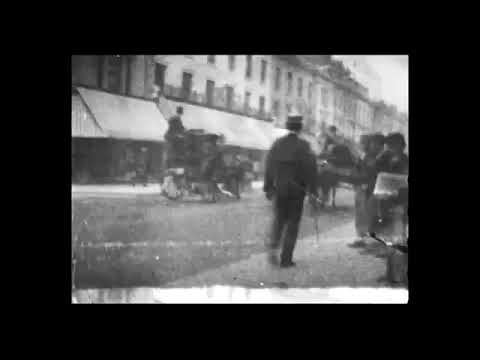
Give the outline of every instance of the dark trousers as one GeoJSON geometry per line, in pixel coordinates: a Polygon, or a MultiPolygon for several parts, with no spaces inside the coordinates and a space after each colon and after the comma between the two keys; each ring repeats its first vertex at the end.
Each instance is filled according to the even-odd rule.
{"type": "Polygon", "coordinates": [[[360,237],[364,235],[369,232],[369,223],[367,203],[367,198],[366,193],[367,192],[358,185],[354,187],[355,191],[355,224],[357,235],[360,237]]]}
{"type": "Polygon", "coordinates": [[[292,257],[298,234],[299,226],[303,210],[304,196],[298,197],[279,197],[275,196],[273,202],[274,218],[270,245],[272,249],[278,249],[281,243],[283,232],[285,231],[282,247],[281,258],[281,263],[287,263],[292,261],[292,257]]]}

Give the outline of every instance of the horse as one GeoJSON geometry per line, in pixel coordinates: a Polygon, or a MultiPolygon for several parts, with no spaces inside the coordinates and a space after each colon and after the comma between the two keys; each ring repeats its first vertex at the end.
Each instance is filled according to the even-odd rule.
{"type": "Polygon", "coordinates": [[[319,168],[318,186],[322,192],[322,206],[323,208],[331,197],[331,206],[336,209],[335,197],[336,199],[336,189],[341,181],[349,182],[348,176],[348,172],[355,168],[356,162],[357,164],[356,156],[347,145],[341,144],[334,144],[320,154],[317,159],[317,164],[319,168]]]}

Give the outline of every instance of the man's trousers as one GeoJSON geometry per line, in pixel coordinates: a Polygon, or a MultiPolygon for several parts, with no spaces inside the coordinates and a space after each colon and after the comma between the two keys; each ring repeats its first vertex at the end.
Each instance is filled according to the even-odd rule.
{"type": "Polygon", "coordinates": [[[366,235],[369,231],[369,215],[367,205],[367,201],[366,190],[359,185],[354,187],[355,191],[355,222],[356,232],[359,237],[366,235]]]}
{"type": "Polygon", "coordinates": [[[273,226],[271,236],[271,241],[270,245],[272,249],[278,249],[282,244],[282,249],[280,259],[281,263],[285,264],[292,261],[293,253],[298,234],[300,222],[303,210],[304,196],[298,196],[294,197],[290,196],[281,197],[276,195],[273,199],[273,209],[274,213],[273,226]],[[282,243],[282,236],[285,232],[283,239],[282,243]]]}

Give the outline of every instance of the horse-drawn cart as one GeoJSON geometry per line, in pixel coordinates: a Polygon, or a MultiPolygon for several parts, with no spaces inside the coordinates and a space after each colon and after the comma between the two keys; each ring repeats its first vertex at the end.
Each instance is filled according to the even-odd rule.
{"type": "Polygon", "coordinates": [[[170,141],[167,148],[167,168],[163,178],[162,191],[163,195],[170,199],[178,200],[189,194],[202,195],[207,201],[216,202],[219,194],[223,193],[231,197],[240,198],[240,182],[242,175],[242,169],[238,166],[230,166],[225,163],[222,148],[223,136],[216,134],[206,133],[202,130],[189,130],[170,141]],[[224,187],[228,188],[228,192],[224,187]]]}

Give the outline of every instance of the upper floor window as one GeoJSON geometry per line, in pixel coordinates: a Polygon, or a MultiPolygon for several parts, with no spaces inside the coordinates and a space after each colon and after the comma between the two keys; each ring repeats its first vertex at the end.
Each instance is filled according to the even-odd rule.
{"type": "Polygon", "coordinates": [[[208,55],[207,58],[208,63],[211,64],[215,64],[215,55],[208,55]]]}
{"type": "Polygon", "coordinates": [[[292,82],[293,76],[291,72],[288,72],[287,77],[287,94],[291,94],[292,88],[292,82]]]}
{"type": "Polygon", "coordinates": [[[276,67],[275,80],[275,90],[279,90],[281,86],[281,69],[278,67],[276,67]]]}
{"type": "Polygon", "coordinates": [[[228,58],[229,69],[232,71],[235,69],[235,55],[229,55],[228,58]]]}
{"type": "Polygon", "coordinates": [[[156,85],[162,90],[164,89],[165,79],[166,66],[162,64],[156,63],[155,64],[155,72],[154,79],[155,85],[156,85]]]}
{"type": "Polygon", "coordinates": [[[298,96],[300,97],[302,96],[303,88],[303,80],[302,78],[298,78],[298,96]]]}
{"type": "Polygon", "coordinates": [[[287,117],[291,112],[291,104],[288,104],[287,102],[286,107],[287,117]]]}
{"type": "Polygon", "coordinates": [[[112,55],[108,57],[107,84],[107,89],[110,91],[119,93],[121,91],[122,83],[122,56],[118,55],[112,55]]]}
{"type": "Polygon", "coordinates": [[[246,112],[249,109],[250,105],[250,103],[251,93],[247,91],[246,93],[245,91],[244,107],[246,112]]]}
{"type": "Polygon", "coordinates": [[[226,89],[226,105],[227,109],[232,109],[233,103],[234,91],[233,87],[229,86],[227,86],[226,89]]]}
{"type": "Polygon", "coordinates": [[[272,111],[275,117],[278,117],[279,115],[279,102],[277,99],[275,102],[274,100],[272,111]]]}
{"type": "Polygon", "coordinates": [[[246,58],[246,76],[247,78],[251,78],[252,76],[252,55],[247,55],[246,58]]]}
{"type": "Polygon", "coordinates": [[[266,78],[267,66],[267,62],[264,60],[262,60],[261,63],[261,83],[264,83],[266,78]]]}
{"type": "Polygon", "coordinates": [[[215,86],[215,82],[210,80],[207,80],[206,85],[206,100],[208,105],[213,105],[214,92],[215,86]]]}
{"type": "Polygon", "coordinates": [[[259,99],[259,109],[260,115],[264,115],[265,113],[265,98],[264,96],[260,96],[259,99]]]}
{"type": "Polygon", "coordinates": [[[328,107],[328,90],[326,88],[322,88],[321,91],[321,99],[323,107],[328,107]]]}
{"type": "Polygon", "coordinates": [[[313,90],[313,86],[312,82],[310,82],[308,88],[308,98],[310,99],[312,98],[313,90]]]}
{"type": "Polygon", "coordinates": [[[182,88],[181,97],[184,99],[189,99],[192,89],[192,81],[193,75],[189,73],[185,72],[183,72],[182,77],[182,88]]]}

